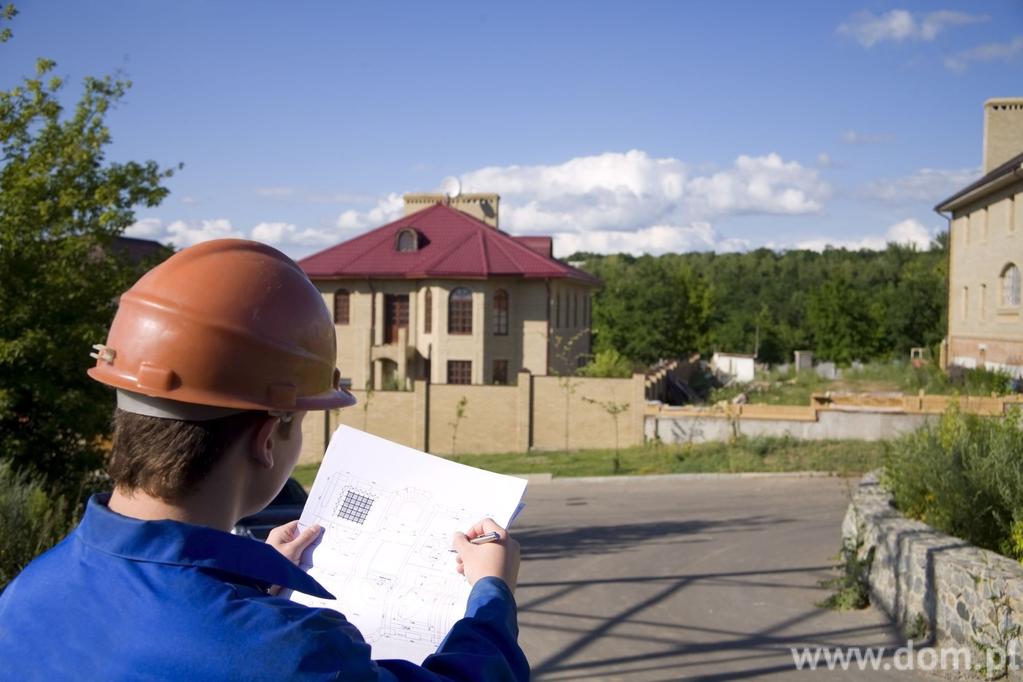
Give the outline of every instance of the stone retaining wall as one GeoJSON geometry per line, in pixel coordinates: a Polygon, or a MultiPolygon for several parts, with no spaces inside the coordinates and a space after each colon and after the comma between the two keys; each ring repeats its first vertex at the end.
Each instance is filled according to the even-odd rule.
{"type": "Polygon", "coordinates": [[[863,557],[872,550],[874,554],[869,576],[872,602],[882,608],[906,631],[914,631],[922,618],[933,645],[940,647],[968,647],[974,651],[974,660],[982,659],[985,645],[1016,652],[1016,656],[1023,658],[1023,642],[1007,643],[1014,628],[1023,624],[1023,567],[1017,562],[939,532],[924,523],[903,517],[892,507],[890,495],[880,487],[876,471],[864,477],[855,491],[843,523],[843,542],[863,541],[858,554],[863,557]]]}

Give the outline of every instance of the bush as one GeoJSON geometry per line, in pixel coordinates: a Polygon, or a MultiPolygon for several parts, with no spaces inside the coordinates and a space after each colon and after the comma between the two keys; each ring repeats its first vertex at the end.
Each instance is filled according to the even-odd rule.
{"type": "Polygon", "coordinates": [[[614,349],[608,349],[597,352],[592,361],[577,372],[580,376],[595,377],[628,378],[632,375],[633,371],[631,362],[614,349]]]}
{"type": "Polygon", "coordinates": [[[57,543],[73,529],[77,523],[80,507],[62,496],[51,494],[39,480],[24,473],[15,472],[8,461],[0,461],[0,536],[3,540],[0,544],[0,592],[33,559],[57,543]]]}
{"type": "Polygon", "coordinates": [[[896,506],[907,515],[921,520],[942,531],[961,538],[981,547],[1023,560],[1023,456],[1023,431],[1017,409],[998,419],[964,414],[954,407],[945,413],[937,424],[927,426],[892,443],[886,448],[882,482],[892,492],[896,506]]]}

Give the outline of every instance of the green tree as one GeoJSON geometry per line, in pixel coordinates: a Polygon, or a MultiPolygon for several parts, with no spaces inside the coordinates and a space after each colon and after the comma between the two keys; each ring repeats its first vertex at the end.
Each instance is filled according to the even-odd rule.
{"type": "Polygon", "coordinates": [[[689,350],[755,353],[763,362],[776,363],[791,361],[793,349],[815,348],[820,356],[840,360],[903,357],[912,346],[933,345],[945,335],[947,306],[947,235],[942,234],[927,251],[892,244],[882,251],[828,249],[821,253],[804,250],[778,252],[768,249],[726,254],[703,253],[667,254],[658,258],[578,253],[573,256],[586,270],[600,276],[607,284],[594,303],[597,350],[613,348],[635,362],[650,357],[650,347],[664,347],[658,315],[671,307],[661,303],[672,267],[687,273],[709,297],[709,312],[701,333],[698,344],[689,350]],[[627,309],[651,305],[653,329],[646,327],[646,317],[627,309]]]}
{"type": "MultiPolygon", "coordinates": [[[[103,120],[110,107],[123,98],[131,83],[109,77],[84,79],[80,100],[67,112],[60,100],[63,81],[54,75],[55,62],[40,58],[34,75],[10,90],[0,92],[0,404],[0,457],[8,458],[17,469],[34,469],[50,483],[75,488],[82,472],[101,462],[102,440],[109,432],[112,393],[87,378],[85,371],[93,362],[88,355],[92,344],[103,342],[118,296],[138,273],[112,249],[113,239],[133,222],[135,206],[156,206],[168,193],[160,183],[172,173],[153,162],[108,162],[104,151],[112,138],[103,120]]],[[[2,18],[11,19],[16,12],[7,4],[2,18]]]]}
{"type": "Polygon", "coordinates": [[[908,357],[910,349],[915,346],[931,346],[941,341],[946,331],[947,285],[947,252],[937,249],[907,260],[902,265],[896,277],[883,288],[883,299],[885,314],[884,322],[888,348],[894,355],[908,357]]]}
{"type": "Polygon", "coordinates": [[[851,286],[844,277],[838,276],[829,280],[810,295],[807,307],[807,323],[814,340],[813,350],[816,356],[822,359],[844,362],[871,357],[877,353],[878,329],[877,310],[872,304],[870,298],[851,286]]]}
{"type": "Polygon", "coordinates": [[[594,308],[594,332],[597,351],[613,349],[628,358],[648,363],[661,358],[677,357],[699,349],[705,340],[710,313],[711,298],[709,289],[687,264],[677,259],[659,258],[644,256],[633,263],[620,259],[609,259],[598,273],[606,284],[598,294],[594,308]]]}

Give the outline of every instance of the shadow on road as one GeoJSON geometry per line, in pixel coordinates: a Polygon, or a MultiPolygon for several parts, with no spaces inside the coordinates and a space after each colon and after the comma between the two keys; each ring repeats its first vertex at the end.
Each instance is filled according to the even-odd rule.
{"type": "Polygon", "coordinates": [[[653,521],[649,522],[605,525],[591,525],[567,527],[552,527],[522,526],[514,529],[514,536],[522,546],[523,561],[568,558],[590,555],[601,555],[633,549],[640,543],[650,544],[675,545],[705,542],[699,535],[706,533],[756,530],[763,527],[791,523],[790,519],[761,515],[718,520],[653,521]]]}
{"type": "Polygon", "coordinates": [[[712,674],[702,669],[697,677],[706,680],[727,680],[759,677],[775,673],[794,672],[790,647],[845,647],[852,635],[887,641],[892,634],[887,626],[874,625],[820,628],[813,622],[829,613],[825,610],[811,609],[757,630],[733,630],[652,620],[643,615],[688,588],[714,585],[734,588],[753,587],[780,589],[806,589],[803,585],[785,583],[785,575],[817,574],[832,569],[829,565],[779,569],[658,576],[639,576],[594,580],[526,582],[519,585],[521,621],[525,627],[571,636],[571,642],[541,660],[532,662],[534,679],[553,680],[602,679],[608,676],[625,679],[634,674],[673,671],[663,680],[675,680],[688,676],[687,668],[704,667],[716,660],[727,660],[726,668],[712,674]],[[543,607],[549,602],[571,597],[574,592],[597,586],[601,589],[613,589],[636,584],[646,585],[653,593],[613,614],[599,615],[566,612],[543,607]],[[633,641],[643,649],[638,654],[571,660],[580,652],[608,637],[633,641]],[[545,594],[530,599],[537,590],[545,594]]]}

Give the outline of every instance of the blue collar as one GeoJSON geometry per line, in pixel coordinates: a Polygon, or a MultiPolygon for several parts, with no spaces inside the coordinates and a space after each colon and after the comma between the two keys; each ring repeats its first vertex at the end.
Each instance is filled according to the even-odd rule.
{"type": "Polygon", "coordinates": [[[95,550],[134,561],[205,568],[222,572],[266,586],[276,585],[321,598],[334,599],[333,595],[268,544],[215,529],[169,520],[145,521],[121,515],[108,509],[109,493],[92,495],[84,516],[75,534],[79,540],[95,550]]]}

